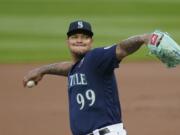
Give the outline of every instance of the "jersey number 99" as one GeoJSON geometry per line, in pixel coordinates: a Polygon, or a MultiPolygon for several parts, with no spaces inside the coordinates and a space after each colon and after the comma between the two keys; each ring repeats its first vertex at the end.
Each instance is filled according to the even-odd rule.
{"type": "Polygon", "coordinates": [[[85,106],[85,104],[88,104],[89,108],[91,105],[92,107],[95,102],[96,98],[95,94],[93,90],[90,89],[86,91],[85,94],[86,95],[83,95],[80,93],[77,94],[76,98],[77,102],[80,106],[80,110],[82,110],[85,106]],[[84,102],[86,101],[90,101],[88,103],[84,102]]]}

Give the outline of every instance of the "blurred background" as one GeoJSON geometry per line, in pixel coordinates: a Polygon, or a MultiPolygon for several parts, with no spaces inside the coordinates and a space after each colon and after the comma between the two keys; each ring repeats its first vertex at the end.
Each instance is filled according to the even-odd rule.
{"type": "MultiPolygon", "coordinates": [[[[95,34],[94,38],[95,40],[94,47],[111,45],[120,41],[133,35],[152,32],[157,29],[168,32],[177,42],[180,42],[180,31],[179,27],[180,21],[180,0],[153,0],[149,1],[143,0],[93,0],[89,1],[87,0],[1,0],[0,3],[0,63],[18,63],[39,62],[56,61],[70,59],[70,55],[66,46],[66,33],[70,22],[78,19],[82,19],[91,22],[95,34]]],[[[138,52],[127,59],[130,60],[139,60],[154,59],[151,57],[147,56],[148,53],[145,47],[138,52]]]]}
{"type": "MultiPolygon", "coordinates": [[[[23,78],[29,71],[46,63],[51,63],[71,59],[70,54],[66,45],[66,33],[70,22],[81,19],[91,22],[94,33],[94,47],[107,46],[115,43],[134,35],[153,32],[156,29],[167,32],[180,44],[180,1],[178,0],[79,0],[0,0],[0,135],[70,135],[68,107],[67,82],[66,78],[58,76],[45,76],[41,82],[35,87],[31,89],[23,88],[22,83],[23,78]]],[[[179,127],[180,123],[180,75],[180,68],[167,69],[161,62],[154,57],[149,55],[146,47],[144,46],[134,54],[127,57],[116,72],[119,91],[121,99],[124,123],[129,135],[179,135],[180,131],[179,127]]]]}

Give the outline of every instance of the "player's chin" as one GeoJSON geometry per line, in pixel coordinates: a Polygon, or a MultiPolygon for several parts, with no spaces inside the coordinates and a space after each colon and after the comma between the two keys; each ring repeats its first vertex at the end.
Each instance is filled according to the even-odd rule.
{"type": "Polygon", "coordinates": [[[89,50],[86,48],[80,48],[82,49],[78,48],[75,48],[71,51],[74,53],[78,55],[85,55],[89,50]]]}

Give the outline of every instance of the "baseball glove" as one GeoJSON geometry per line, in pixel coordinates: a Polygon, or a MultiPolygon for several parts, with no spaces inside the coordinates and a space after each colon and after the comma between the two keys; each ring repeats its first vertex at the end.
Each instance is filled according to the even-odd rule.
{"type": "Polygon", "coordinates": [[[159,31],[155,30],[157,31],[153,32],[150,40],[148,44],[148,48],[150,52],[150,54],[152,54],[156,56],[158,58],[165,64],[166,64],[168,68],[175,67],[176,67],[176,65],[180,64],[180,46],[166,33],[159,31]]]}

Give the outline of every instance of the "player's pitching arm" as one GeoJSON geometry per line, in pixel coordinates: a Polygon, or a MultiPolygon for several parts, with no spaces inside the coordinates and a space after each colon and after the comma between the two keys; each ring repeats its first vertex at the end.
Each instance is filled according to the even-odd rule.
{"type": "Polygon", "coordinates": [[[73,62],[59,62],[61,63],[56,63],[43,66],[32,70],[24,77],[23,82],[24,87],[26,87],[29,80],[30,81],[34,81],[36,85],[37,85],[39,81],[43,78],[43,76],[47,74],[56,75],[67,76],[68,74],[68,73],[73,65],[73,62]]]}
{"type": "Polygon", "coordinates": [[[117,44],[116,51],[116,55],[118,59],[118,60],[122,60],[125,57],[137,51],[143,44],[147,44],[148,43],[151,36],[151,34],[143,34],[145,35],[140,35],[134,36],[122,41],[121,42],[117,44]]]}

